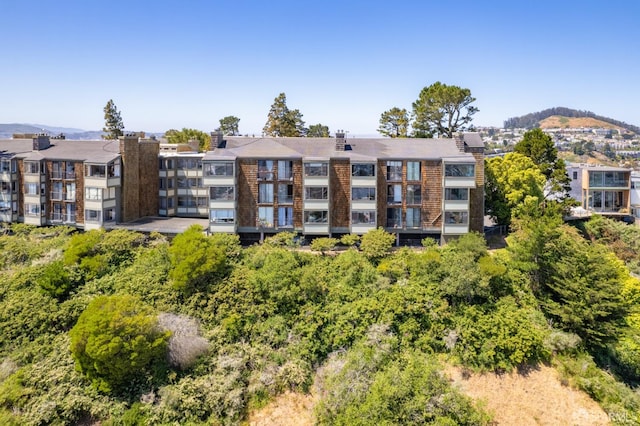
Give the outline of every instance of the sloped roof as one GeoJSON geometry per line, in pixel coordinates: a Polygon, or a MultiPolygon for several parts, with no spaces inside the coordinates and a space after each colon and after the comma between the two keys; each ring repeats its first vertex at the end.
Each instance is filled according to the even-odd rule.
{"type": "Polygon", "coordinates": [[[82,141],[74,140],[51,140],[51,146],[45,149],[39,150],[33,150],[33,139],[0,139],[0,152],[10,155],[29,160],[40,160],[44,159],[55,160],[84,161],[100,163],[107,163],[119,157],[119,141],[93,140],[82,141]]]}

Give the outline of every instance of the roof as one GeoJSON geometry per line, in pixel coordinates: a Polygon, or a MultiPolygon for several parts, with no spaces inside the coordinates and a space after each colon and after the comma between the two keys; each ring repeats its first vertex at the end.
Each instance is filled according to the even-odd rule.
{"type": "Polygon", "coordinates": [[[119,142],[112,140],[86,140],[82,141],[74,140],[51,140],[51,144],[48,148],[40,150],[33,150],[33,139],[0,139],[0,153],[7,155],[11,155],[28,160],[40,160],[44,159],[53,160],[64,160],[103,163],[107,163],[119,157],[119,142]]]}
{"type": "Polygon", "coordinates": [[[267,137],[252,138],[242,137],[226,137],[226,148],[217,148],[207,153],[204,160],[212,160],[230,158],[316,159],[343,158],[353,161],[374,161],[378,159],[429,159],[456,158],[473,160],[472,154],[461,152],[458,148],[454,139],[427,139],[409,138],[405,139],[375,138],[349,138],[344,141],[352,149],[341,151],[336,150],[336,138],[281,137],[283,138],[267,137]]]}
{"type": "Polygon", "coordinates": [[[469,132],[467,133],[463,133],[463,139],[466,145],[470,147],[484,148],[484,143],[479,133],[473,132],[469,132]]]}

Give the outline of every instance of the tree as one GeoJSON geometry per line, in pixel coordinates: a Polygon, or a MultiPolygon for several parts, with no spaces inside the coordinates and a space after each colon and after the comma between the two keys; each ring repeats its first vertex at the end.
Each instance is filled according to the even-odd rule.
{"type": "Polygon", "coordinates": [[[562,199],[567,198],[570,190],[570,180],[567,173],[565,164],[563,160],[558,158],[558,153],[551,137],[538,128],[525,132],[522,140],[515,145],[514,152],[525,155],[530,158],[539,168],[546,178],[547,182],[545,186],[545,191],[547,196],[552,195],[556,198],[562,199]]]}
{"type": "Polygon", "coordinates": [[[393,138],[406,138],[408,134],[409,119],[407,110],[394,107],[389,110],[382,113],[379,121],[380,125],[377,131],[381,134],[393,138]]]}
{"type": "Polygon", "coordinates": [[[281,137],[297,137],[304,136],[307,132],[304,126],[305,124],[302,119],[302,115],[298,109],[290,110],[286,104],[286,97],[285,93],[280,93],[275,99],[269,111],[267,121],[263,129],[264,134],[268,136],[281,137]]]}
{"type": "Polygon", "coordinates": [[[307,137],[329,137],[329,127],[318,123],[319,124],[311,125],[309,128],[307,133],[307,137]]]}
{"type": "Polygon", "coordinates": [[[485,207],[486,213],[494,218],[499,225],[509,225],[514,212],[522,212],[525,202],[538,203],[543,200],[543,190],[545,183],[545,177],[531,159],[524,155],[516,153],[511,153],[501,157],[495,157],[486,161],[485,172],[486,176],[485,189],[485,207]]]}
{"type": "Polygon", "coordinates": [[[225,135],[235,136],[239,135],[239,124],[240,118],[233,116],[227,116],[219,120],[220,126],[220,131],[222,131],[222,134],[225,135]]]}
{"type": "Polygon", "coordinates": [[[430,86],[423,88],[418,98],[413,104],[413,120],[412,125],[415,137],[432,137],[436,135],[451,138],[454,133],[468,129],[473,116],[479,109],[471,105],[476,99],[472,97],[469,89],[465,89],[436,82],[430,86]]]}
{"type": "Polygon", "coordinates": [[[165,132],[165,137],[169,143],[176,144],[186,144],[192,140],[198,140],[199,151],[207,151],[210,145],[210,136],[206,133],[202,131],[194,129],[188,128],[184,128],[180,131],[173,129],[171,129],[165,132]]]}
{"type": "Polygon", "coordinates": [[[153,368],[161,365],[166,353],[167,341],[171,333],[160,331],[157,325],[157,317],[151,308],[133,296],[123,295],[121,296],[100,296],[94,299],[80,316],[76,324],[70,331],[71,344],[70,349],[78,370],[87,376],[100,391],[111,392],[127,385],[135,378],[141,378],[153,368]]]}
{"type": "Polygon", "coordinates": [[[104,108],[104,112],[105,126],[102,130],[107,134],[102,137],[108,140],[114,140],[123,135],[124,125],[122,120],[121,115],[113,101],[110,99],[104,108]]]}
{"type": "Polygon", "coordinates": [[[393,234],[386,232],[383,228],[379,227],[379,228],[370,230],[361,237],[361,243],[360,248],[366,257],[375,261],[379,260],[389,253],[395,241],[395,237],[393,234]]]}

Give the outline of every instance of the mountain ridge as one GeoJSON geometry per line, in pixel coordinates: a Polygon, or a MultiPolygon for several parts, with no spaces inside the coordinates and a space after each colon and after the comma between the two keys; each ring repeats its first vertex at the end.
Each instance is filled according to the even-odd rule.
{"type": "Polygon", "coordinates": [[[553,116],[557,116],[571,118],[579,118],[586,117],[595,119],[630,131],[636,134],[640,134],[640,127],[607,117],[598,115],[590,111],[573,109],[564,107],[554,107],[540,111],[523,115],[523,116],[510,118],[504,121],[503,128],[532,128],[539,127],[541,121],[553,116]]]}

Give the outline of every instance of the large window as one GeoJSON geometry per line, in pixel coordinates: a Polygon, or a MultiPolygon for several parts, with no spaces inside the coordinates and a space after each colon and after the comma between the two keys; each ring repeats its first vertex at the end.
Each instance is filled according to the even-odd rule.
{"type": "Polygon", "coordinates": [[[192,170],[199,169],[203,166],[202,165],[201,159],[197,158],[178,158],[177,161],[177,168],[179,169],[183,169],[192,170]]]}
{"type": "Polygon", "coordinates": [[[407,163],[407,180],[412,181],[420,181],[421,179],[420,166],[420,162],[416,161],[410,161],[408,162],[407,163]]]}
{"type": "Polygon", "coordinates": [[[271,183],[265,183],[263,184],[259,184],[259,188],[258,201],[260,203],[273,203],[274,199],[274,185],[271,183]]]}
{"type": "Polygon", "coordinates": [[[328,223],[328,211],[322,210],[310,210],[308,211],[304,211],[304,222],[308,224],[328,223]]]}
{"type": "Polygon", "coordinates": [[[387,181],[402,181],[402,161],[386,161],[387,177],[387,181]]]}
{"type": "Polygon", "coordinates": [[[392,184],[387,186],[387,204],[402,204],[402,184],[392,184]]]}
{"type": "Polygon", "coordinates": [[[278,227],[282,228],[285,227],[293,227],[293,207],[278,207],[278,227]]]}
{"type": "Polygon", "coordinates": [[[103,192],[101,188],[89,187],[85,187],[85,199],[88,200],[101,200],[102,198],[102,194],[103,192]]]}
{"type": "Polygon", "coordinates": [[[451,212],[447,211],[444,216],[445,224],[452,224],[463,225],[468,223],[468,212],[451,212]]]}
{"type": "Polygon", "coordinates": [[[376,168],[375,164],[359,164],[355,163],[357,164],[352,164],[352,176],[361,177],[375,177],[375,168],[376,168]]]}
{"type": "Polygon", "coordinates": [[[468,200],[469,190],[468,188],[445,188],[445,200],[457,201],[461,201],[468,200]]]}
{"type": "Polygon", "coordinates": [[[258,227],[265,227],[270,228],[274,226],[274,211],[273,207],[258,207],[258,227]]]}
{"type": "Polygon", "coordinates": [[[376,225],[376,215],[375,210],[367,210],[365,211],[352,211],[351,218],[352,225],[364,224],[369,225],[376,225]]]}
{"type": "Polygon", "coordinates": [[[406,200],[407,204],[420,204],[422,199],[421,194],[421,184],[408,184],[406,191],[406,200]]]}
{"type": "Polygon", "coordinates": [[[626,187],[628,184],[627,178],[628,174],[627,172],[603,171],[589,171],[589,187],[626,187]]]}
{"type": "Polygon", "coordinates": [[[25,215],[30,216],[40,216],[41,208],[40,204],[30,203],[25,203],[25,215]]]}
{"type": "Polygon", "coordinates": [[[111,222],[116,220],[115,211],[115,209],[114,208],[104,209],[103,220],[105,222],[111,222]]]}
{"type": "Polygon", "coordinates": [[[67,182],[65,185],[65,200],[74,201],[75,201],[76,197],[76,184],[73,182],[67,182]]]}
{"type": "Polygon", "coordinates": [[[34,183],[28,182],[29,183],[25,183],[25,195],[38,195],[39,193],[39,185],[38,183],[34,183]]]}
{"type": "Polygon", "coordinates": [[[217,162],[205,163],[204,168],[204,176],[234,176],[234,162],[223,162],[219,161],[217,162]]]}
{"type": "Polygon", "coordinates": [[[234,186],[214,186],[210,188],[210,199],[217,201],[231,201],[235,199],[234,192],[234,186]]]}
{"type": "Polygon", "coordinates": [[[90,164],[85,166],[85,175],[89,177],[102,178],[106,177],[106,166],[104,165],[96,165],[90,164]]]}
{"type": "Polygon", "coordinates": [[[101,211],[97,210],[85,210],[85,221],[88,222],[100,222],[101,220],[101,211]]]}
{"type": "Polygon", "coordinates": [[[11,184],[10,182],[0,181],[0,191],[1,193],[5,193],[7,194],[11,192],[11,184]]]}
{"type": "Polygon", "coordinates": [[[305,187],[305,200],[328,200],[328,187],[305,187]]]}
{"type": "Polygon", "coordinates": [[[259,180],[273,180],[273,170],[274,164],[273,160],[258,160],[258,174],[257,176],[259,180]]]}
{"type": "Polygon", "coordinates": [[[376,187],[352,187],[352,200],[376,200],[376,187]]]}
{"type": "Polygon", "coordinates": [[[406,228],[421,228],[421,212],[420,208],[406,208],[406,228]]]}
{"type": "Polygon", "coordinates": [[[278,163],[278,179],[281,180],[289,180],[293,178],[293,162],[291,161],[279,160],[278,163]]]}
{"type": "Polygon", "coordinates": [[[11,172],[11,160],[9,159],[2,159],[4,160],[0,160],[0,172],[3,173],[7,173],[11,172]]]}
{"type": "Polygon", "coordinates": [[[475,177],[475,164],[445,164],[445,176],[450,177],[475,177]]]}
{"type": "Polygon", "coordinates": [[[387,208],[387,227],[392,228],[402,228],[402,208],[387,208]]]}
{"type": "Polygon", "coordinates": [[[40,172],[40,164],[39,162],[29,161],[25,161],[24,164],[25,173],[28,174],[39,174],[40,172]]]}
{"type": "Polygon", "coordinates": [[[308,163],[304,163],[304,175],[307,177],[324,177],[328,176],[328,163],[324,162],[312,162],[308,163]]]}
{"type": "Polygon", "coordinates": [[[210,223],[235,223],[235,211],[232,209],[211,209],[210,212],[210,223]]]}
{"type": "Polygon", "coordinates": [[[293,203],[293,184],[282,184],[282,183],[278,185],[278,204],[289,204],[293,203]]]}

